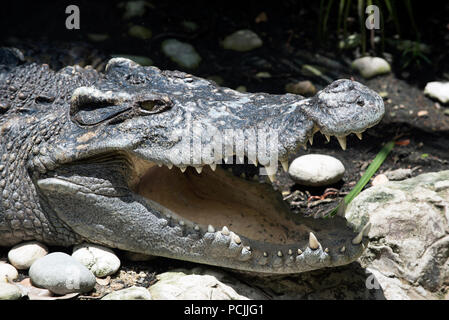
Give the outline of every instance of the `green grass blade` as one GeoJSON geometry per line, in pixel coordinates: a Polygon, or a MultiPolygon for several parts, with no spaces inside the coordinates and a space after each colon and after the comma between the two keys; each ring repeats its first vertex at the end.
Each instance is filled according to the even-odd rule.
{"type": "MultiPolygon", "coordinates": [[[[393,148],[395,143],[394,141],[390,141],[384,146],[376,156],[367,169],[363,175],[348,195],[346,195],[343,201],[345,206],[349,204],[361,191],[369,181],[382,164],[390,152],[393,148]]],[[[340,203],[337,207],[332,210],[327,216],[332,216],[336,214],[338,209],[343,203],[340,203]]]]}

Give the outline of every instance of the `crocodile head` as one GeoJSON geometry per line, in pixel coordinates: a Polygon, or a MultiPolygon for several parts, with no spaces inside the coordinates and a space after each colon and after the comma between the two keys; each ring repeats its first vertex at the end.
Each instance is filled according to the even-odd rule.
{"type": "Polygon", "coordinates": [[[317,131],[336,136],[345,148],[345,135],[361,132],[379,122],[384,112],[383,101],[376,93],[359,83],[349,80],[337,80],[309,100],[293,94],[275,95],[260,93],[241,93],[181,72],[162,71],[153,67],[142,67],[124,58],[115,58],[108,63],[105,74],[91,84],[78,87],[72,91],[63,116],[66,120],[49,155],[39,159],[45,168],[35,181],[43,207],[84,240],[135,252],[191,261],[251,272],[277,274],[297,273],[324,267],[337,266],[351,262],[361,255],[367,230],[352,230],[341,215],[326,219],[315,219],[293,214],[270,184],[252,180],[255,173],[273,178],[279,164],[288,169],[288,155],[307,143],[317,131]]]}

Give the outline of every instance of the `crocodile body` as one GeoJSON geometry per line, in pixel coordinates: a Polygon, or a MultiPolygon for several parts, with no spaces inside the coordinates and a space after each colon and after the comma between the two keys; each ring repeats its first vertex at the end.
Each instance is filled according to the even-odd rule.
{"type": "MultiPolygon", "coordinates": [[[[269,155],[275,155],[285,168],[289,153],[295,152],[319,131],[327,136],[336,135],[345,148],[345,136],[353,132],[358,134],[379,122],[384,112],[383,100],[372,90],[352,80],[337,80],[308,100],[294,94],[274,95],[262,93],[242,93],[218,86],[212,82],[177,71],[162,71],[154,67],[142,67],[127,59],[117,58],[110,60],[104,73],[76,66],[66,67],[56,72],[45,65],[22,63],[16,52],[4,48],[0,55],[0,246],[9,246],[28,240],[37,240],[52,245],[68,246],[84,242],[90,242],[129,251],[190,261],[258,273],[295,273],[349,263],[361,255],[367,229],[352,231],[340,215],[330,219],[315,219],[294,215],[270,185],[254,181],[244,174],[246,168],[258,163],[272,169],[269,155]],[[215,139],[220,133],[233,131],[238,139],[220,139],[220,154],[215,139]],[[264,131],[277,138],[275,144],[262,149],[264,131]],[[223,166],[222,158],[232,161],[223,166]]],[[[265,173],[272,177],[275,172],[267,169],[265,173]]]]}

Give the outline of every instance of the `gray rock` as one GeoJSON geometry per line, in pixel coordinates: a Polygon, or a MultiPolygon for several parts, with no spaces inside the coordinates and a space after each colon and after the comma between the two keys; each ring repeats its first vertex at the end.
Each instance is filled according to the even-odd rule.
{"type": "Polygon", "coordinates": [[[427,83],[424,90],[424,94],[436,99],[443,103],[448,103],[449,101],[449,82],[438,82],[434,81],[436,82],[431,82],[427,83]]]}
{"type": "Polygon", "coordinates": [[[354,60],[352,64],[352,68],[356,69],[363,77],[367,79],[379,75],[389,73],[391,70],[389,63],[385,60],[379,57],[365,57],[359,58],[354,60]]]}
{"type": "Polygon", "coordinates": [[[29,275],[33,284],[34,285],[43,288],[48,289],[54,293],[59,294],[64,294],[76,292],[89,292],[95,285],[96,279],[92,272],[74,258],[64,253],[59,252],[55,252],[37,260],[32,265],[29,270],[29,275]]]}
{"type": "Polygon", "coordinates": [[[201,268],[196,268],[191,270],[181,269],[163,273],[157,276],[158,282],[149,288],[150,294],[154,300],[247,300],[247,297],[238,293],[235,288],[236,286],[245,287],[246,294],[250,294],[261,299],[262,294],[255,294],[256,290],[234,280],[230,283],[222,283],[225,279],[226,275],[223,273],[201,268]]]}
{"type": "Polygon", "coordinates": [[[182,42],[175,39],[168,39],[162,42],[162,49],[163,53],[180,66],[184,68],[191,69],[197,68],[200,62],[201,62],[201,58],[193,46],[187,43],[182,42]]]}
{"type": "Polygon", "coordinates": [[[290,164],[288,172],[291,178],[298,184],[310,186],[326,186],[338,182],[343,177],[345,170],[344,166],[341,161],[331,156],[318,154],[309,154],[297,158],[290,164]]]}
{"type": "Polygon", "coordinates": [[[109,294],[103,297],[101,300],[151,300],[151,295],[148,290],[142,287],[138,287],[134,286],[132,287],[116,291],[109,294]]]}
{"type": "Polygon", "coordinates": [[[19,244],[13,247],[8,253],[8,259],[13,266],[20,270],[25,270],[29,268],[36,260],[48,254],[48,250],[46,246],[36,241],[28,242],[19,244]]]}
{"type": "Polygon", "coordinates": [[[225,38],[222,43],[223,48],[225,49],[243,52],[250,51],[257,48],[261,47],[263,44],[263,42],[257,34],[250,30],[244,29],[246,30],[241,30],[237,31],[230,35],[225,38]]]}
{"type": "Polygon", "coordinates": [[[396,181],[403,180],[407,178],[410,178],[414,170],[405,168],[407,169],[400,168],[395,170],[385,172],[386,177],[390,180],[396,181]]]}
{"type": "Polygon", "coordinates": [[[137,39],[147,40],[151,38],[152,37],[152,33],[151,30],[145,27],[137,25],[132,25],[128,30],[128,34],[132,37],[139,38],[137,39]]]}
{"type": "Polygon", "coordinates": [[[17,269],[13,266],[9,264],[1,262],[0,263],[0,283],[2,282],[6,282],[14,280],[18,278],[18,273],[17,269]]]}
{"type": "Polygon", "coordinates": [[[73,257],[85,266],[97,277],[105,277],[114,274],[120,267],[120,260],[111,249],[103,247],[98,245],[90,244],[83,244],[74,246],[72,256],[73,257]]]}
{"type": "Polygon", "coordinates": [[[21,298],[22,297],[22,293],[20,289],[20,288],[13,284],[0,282],[0,300],[17,300],[21,298]]]}
{"type": "Polygon", "coordinates": [[[361,259],[362,265],[368,267],[376,277],[387,299],[401,298],[416,299],[416,298],[435,299],[439,297],[439,292],[449,281],[449,185],[449,170],[435,173],[429,173],[401,181],[391,181],[384,184],[369,188],[361,193],[349,204],[345,215],[349,222],[359,231],[369,220],[372,225],[369,234],[370,242],[361,259]]]}

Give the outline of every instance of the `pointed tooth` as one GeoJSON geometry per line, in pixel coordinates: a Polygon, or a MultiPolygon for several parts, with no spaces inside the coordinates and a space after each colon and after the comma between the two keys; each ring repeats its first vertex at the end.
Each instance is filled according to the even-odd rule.
{"type": "Polygon", "coordinates": [[[257,159],[255,159],[252,161],[255,166],[257,167],[258,166],[258,162],[257,159]]]}
{"type": "Polygon", "coordinates": [[[184,226],[185,224],[186,223],[182,220],[180,220],[179,223],[180,226],[184,226]]]}
{"type": "Polygon", "coordinates": [[[325,136],[327,140],[327,142],[330,142],[330,135],[326,135],[325,133],[325,136]]]}
{"type": "Polygon", "coordinates": [[[268,256],[268,253],[267,252],[263,252],[263,256],[266,257],[268,256]]]}
{"type": "Polygon", "coordinates": [[[235,234],[233,234],[233,238],[232,238],[236,244],[241,244],[241,240],[239,236],[235,234]]]}
{"type": "Polygon", "coordinates": [[[361,243],[363,238],[363,236],[367,236],[369,232],[371,227],[371,223],[367,223],[364,227],[352,241],[353,244],[356,245],[361,243]]]}
{"type": "Polygon", "coordinates": [[[313,145],[313,136],[312,136],[308,138],[308,140],[311,146],[313,145]]]}
{"type": "Polygon", "coordinates": [[[324,251],[324,252],[328,253],[329,251],[330,250],[326,247],[324,251]]]}
{"type": "Polygon", "coordinates": [[[359,140],[362,140],[362,132],[355,132],[355,133],[359,140]]]}
{"type": "Polygon", "coordinates": [[[293,252],[290,248],[288,251],[289,256],[290,255],[294,254],[293,253],[293,252]]]}
{"type": "Polygon", "coordinates": [[[311,232],[310,231],[309,238],[309,247],[313,250],[315,250],[319,248],[320,247],[320,243],[318,241],[315,235],[311,232]]]}
{"type": "Polygon", "coordinates": [[[345,217],[345,213],[347,205],[345,201],[343,200],[342,200],[338,208],[336,215],[340,216],[341,217],[345,217]]]}
{"type": "Polygon", "coordinates": [[[195,231],[199,231],[200,229],[198,225],[195,225],[194,228],[195,231]]]}
{"type": "Polygon", "coordinates": [[[297,254],[300,255],[303,253],[301,249],[297,249],[297,254]]]}
{"type": "Polygon", "coordinates": [[[243,179],[246,179],[246,174],[245,173],[241,173],[240,177],[243,179]]]}
{"type": "Polygon", "coordinates": [[[216,169],[216,163],[213,163],[209,165],[212,171],[215,171],[216,169]]]}
{"type": "Polygon", "coordinates": [[[209,223],[207,231],[210,233],[214,233],[215,232],[215,228],[211,225],[209,223]]]}
{"type": "Polygon", "coordinates": [[[268,175],[268,177],[272,184],[273,183],[276,181],[276,175],[268,175]]]}
{"type": "Polygon", "coordinates": [[[179,167],[179,168],[183,174],[185,172],[187,167],[179,167]]]}
{"type": "Polygon", "coordinates": [[[280,251],[278,251],[277,254],[278,257],[282,257],[283,255],[284,254],[280,251]]]}
{"type": "Polygon", "coordinates": [[[307,144],[306,142],[303,146],[304,150],[307,150],[307,144]]]}
{"type": "Polygon", "coordinates": [[[343,150],[346,150],[346,136],[342,136],[342,137],[337,136],[337,139],[340,145],[343,150]]]}
{"type": "Polygon", "coordinates": [[[201,174],[202,170],[202,167],[195,167],[196,170],[198,174],[201,174]]]}
{"type": "Polygon", "coordinates": [[[224,235],[228,235],[230,234],[229,229],[225,226],[224,225],[221,231],[222,234],[224,235]]]}
{"type": "Polygon", "coordinates": [[[340,250],[341,253],[344,253],[346,249],[346,248],[344,245],[340,250]]]}
{"type": "Polygon", "coordinates": [[[159,166],[157,167],[162,167],[162,164],[160,163],[156,164],[159,166]]]}
{"type": "Polygon", "coordinates": [[[368,225],[367,223],[363,229],[363,236],[368,236],[369,232],[371,228],[371,222],[368,223],[368,225]]]}
{"type": "Polygon", "coordinates": [[[173,164],[169,164],[167,165],[168,169],[170,169],[171,170],[173,166],[173,164]]]}
{"type": "Polygon", "coordinates": [[[288,172],[288,169],[289,165],[288,160],[282,160],[284,161],[280,161],[283,168],[285,172],[288,172]]]}
{"type": "Polygon", "coordinates": [[[240,164],[244,164],[244,157],[238,157],[239,163],[240,164]]]}

